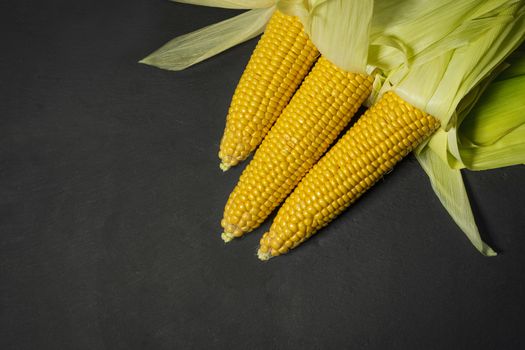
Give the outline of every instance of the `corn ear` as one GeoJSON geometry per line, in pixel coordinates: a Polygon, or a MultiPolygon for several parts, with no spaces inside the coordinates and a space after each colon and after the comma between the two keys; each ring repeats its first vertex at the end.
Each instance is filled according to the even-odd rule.
{"type": "Polygon", "coordinates": [[[221,141],[219,155],[221,162],[221,169],[226,170],[244,160],[260,143],[277,118],[281,113],[319,55],[317,50],[304,31],[301,23],[296,17],[285,15],[279,11],[275,11],[270,20],[265,31],[253,53],[234,93],[227,117],[225,130],[221,141]]]}
{"type": "Polygon", "coordinates": [[[270,229],[261,239],[258,255],[261,260],[266,260],[273,256],[281,255],[298,246],[321,228],[325,226],[362,195],[401,160],[439,127],[439,120],[405,102],[393,92],[388,92],[360,118],[357,122],[309,172],[281,207],[270,229]]]}
{"type": "Polygon", "coordinates": [[[300,88],[268,134],[255,154],[254,158],[243,172],[237,185],[231,194],[226,205],[222,222],[224,230],[222,237],[226,242],[258,227],[287,196],[301,179],[323,154],[347,124],[360,106],[370,93],[373,81],[372,77],[364,74],[348,73],[337,67],[322,56],[305,80],[300,88]]]}

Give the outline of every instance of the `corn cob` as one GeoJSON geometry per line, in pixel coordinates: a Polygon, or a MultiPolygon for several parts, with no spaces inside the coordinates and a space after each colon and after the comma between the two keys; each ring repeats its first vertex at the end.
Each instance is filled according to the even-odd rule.
{"type": "Polygon", "coordinates": [[[272,16],[264,33],[254,51],[234,93],[227,117],[226,126],[221,142],[219,154],[221,161],[221,169],[226,170],[244,160],[259,144],[289,101],[295,91],[309,71],[319,54],[317,50],[304,31],[301,23],[297,17],[285,15],[277,10],[272,16]]]}
{"type": "Polygon", "coordinates": [[[270,229],[261,239],[258,255],[262,261],[285,253],[299,245],[321,228],[325,226],[358,198],[399,161],[433,133],[439,126],[438,120],[405,102],[393,92],[388,92],[360,118],[357,122],[311,170],[285,202],[279,211],[270,229]]]}
{"type": "Polygon", "coordinates": [[[373,80],[371,76],[346,72],[333,64],[323,57],[321,57],[268,134],[255,154],[253,159],[241,175],[239,182],[231,194],[225,208],[222,224],[224,231],[222,237],[226,242],[258,227],[285,198],[328,148],[347,124],[371,91],[373,80]]]}

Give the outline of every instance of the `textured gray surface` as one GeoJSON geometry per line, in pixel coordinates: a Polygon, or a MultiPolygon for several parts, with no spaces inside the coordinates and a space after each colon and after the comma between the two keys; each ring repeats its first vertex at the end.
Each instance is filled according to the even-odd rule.
{"type": "Polygon", "coordinates": [[[218,169],[217,150],[231,94],[256,42],[249,42],[184,72],[174,73],[140,65],[135,62],[172,37],[234,15],[234,11],[194,7],[162,1],[7,1],[0,3],[2,45],[0,64],[0,349],[110,349],[261,348],[446,349],[524,349],[525,242],[524,167],[517,167],[465,175],[482,233],[501,254],[490,260],[479,255],[443,210],[413,156],[406,159],[358,203],[316,237],[292,253],[264,264],[254,257],[259,238],[268,224],[248,237],[225,246],[219,238],[223,206],[243,167],[224,174],[218,169]]]}

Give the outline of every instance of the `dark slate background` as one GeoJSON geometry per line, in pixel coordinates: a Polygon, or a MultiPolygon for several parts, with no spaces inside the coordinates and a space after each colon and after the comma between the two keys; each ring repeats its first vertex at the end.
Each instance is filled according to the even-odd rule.
{"type": "Polygon", "coordinates": [[[172,37],[230,17],[238,12],[170,3],[164,0],[92,1],[51,0],[47,1],[5,0],[0,3],[1,26],[0,87],[0,349],[185,349],[189,348],[280,349],[525,349],[525,252],[524,167],[464,174],[483,236],[502,254],[490,260],[478,254],[445,212],[413,156],[407,158],[356,205],[309,242],[289,255],[262,264],[254,257],[259,238],[268,224],[248,237],[225,246],[220,239],[222,208],[243,167],[222,174],[216,156],[230,97],[256,43],[255,39],[179,74],[135,63],[172,37]]]}

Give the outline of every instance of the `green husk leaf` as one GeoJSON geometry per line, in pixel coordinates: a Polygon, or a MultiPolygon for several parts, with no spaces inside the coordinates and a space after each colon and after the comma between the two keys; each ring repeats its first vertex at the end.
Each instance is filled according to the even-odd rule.
{"type": "Polygon", "coordinates": [[[525,75],[510,79],[506,81],[499,81],[493,82],[489,88],[483,95],[483,100],[480,106],[475,106],[468,117],[465,119],[460,128],[462,136],[464,140],[475,146],[486,146],[494,144],[516,129],[525,124],[525,75]]]}
{"type": "Polygon", "coordinates": [[[170,1],[181,3],[197,5],[213,7],[227,8],[232,9],[246,9],[267,8],[273,6],[277,0],[172,0],[170,1]]]}
{"type": "Polygon", "coordinates": [[[257,9],[251,10],[229,19],[206,27],[185,35],[180,36],[167,43],[159,49],[140,61],[142,63],[164,69],[176,71],[184,69],[226,50],[240,43],[250,39],[262,33],[269,19],[275,10],[275,6],[265,9],[257,9]]]}
{"type": "Polygon", "coordinates": [[[458,136],[449,141],[449,151],[457,144],[457,151],[451,153],[458,162],[454,165],[458,167],[465,167],[472,170],[483,170],[525,163],[525,73],[518,75],[520,67],[525,58],[517,63],[518,68],[510,69],[508,74],[503,76],[503,80],[498,80],[489,85],[480,100],[468,114],[458,129],[458,136]]]}
{"type": "Polygon", "coordinates": [[[499,141],[488,146],[478,147],[474,147],[464,146],[460,148],[461,158],[465,167],[472,170],[483,170],[492,169],[520,164],[525,164],[525,125],[522,126],[512,131],[499,141]]]}
{"type": "Polygon", "coordinates": [[[416,154],[417,159],[429,177],[434,191],[445,208],[470,241],[479,252],[486,256],[495,256],[498,254],[481,239],[470,205],[468,197],[465,189],[460,170],[456,169],[451,169],[431,148],[427,147],[420,152],[416,154]]]}

